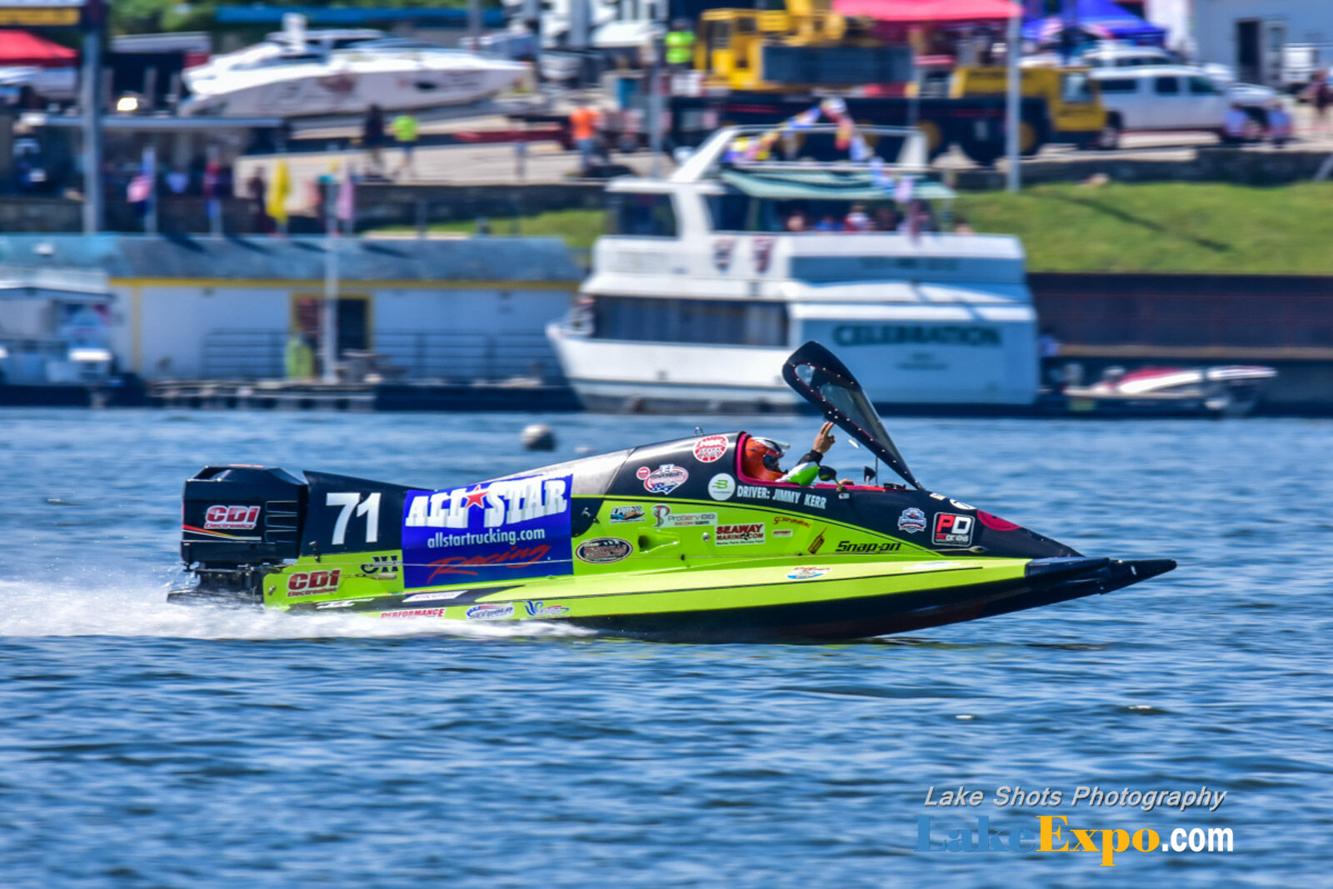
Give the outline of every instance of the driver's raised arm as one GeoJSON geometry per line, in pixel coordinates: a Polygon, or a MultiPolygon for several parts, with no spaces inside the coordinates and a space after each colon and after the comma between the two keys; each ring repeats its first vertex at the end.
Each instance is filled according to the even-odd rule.
{"type": "Polygon", "coordinates": [[[832,432],[833,422],[824,423],[816,434],[811,449],[792,468],[777,481],[801,485],[809,485],[817,480],[821,462],[824,456],[836,441],[832,432]]]}

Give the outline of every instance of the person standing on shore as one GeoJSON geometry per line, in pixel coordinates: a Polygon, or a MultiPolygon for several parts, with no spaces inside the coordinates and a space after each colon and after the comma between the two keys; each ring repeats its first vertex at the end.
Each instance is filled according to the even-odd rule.
{"type": "Polygon", "coordinates": [[[391,125],[395,138],[403,153],[402,161],[395,175],[401,176],[406,172],[410,171],[414,179],[417,175],[414,160],[414,152],[419,133],[419,123],[416,117],[405,111],[395,117],[391,125]]]}
{"type": "Polygon", "coordinates": [[[385,138],[385,121],[383,109],[377,104],[372,103],[367,110],[363,123],[362,132],[362,146],[368,153],[367,173],[377,176],[382,176],[384,171],[382,151],[385,138]]]}
{"type": "Polygon", "coordinates": [[[1333,88],[1328,81],[1328,70],[1321,69],[1315,72],[1310,83],[1304,92],[1303,97],[1310,102],[1314,112],[1311,133],[1312,138],[1327,137],[1329,133],[1329,126],[1328,119],[1329,109],[1333,104],[1333,88]]]}
{"type": "Polygon", "coordinates": [[[592,159],[596,149],[597,132],[600,121],[600,115],[587,99],[582,99],[569,117],[571,136],[580,156],[580,173],[585,176],[589,174],[592,164],[592,159]]]}

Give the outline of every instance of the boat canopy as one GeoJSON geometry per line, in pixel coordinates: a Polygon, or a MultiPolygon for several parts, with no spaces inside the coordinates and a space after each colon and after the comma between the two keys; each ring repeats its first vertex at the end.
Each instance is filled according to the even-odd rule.
{"type": "Polygon", "coordinates": [[[884,462],[907,482],[920,490],[925,490],[917,480],[886,430],[880,417],[859,383],[844,364],[819,342],[809,341],[789,356],[783,367],[783,378],[791,388],[820,410],[822,414],[854,438],[884,462]]]}
{"type": "MultiPolygon", "coordinates": [[[[780,173],[770,173],[725,169],[720,177],[726,184],[752,197],[775,200],[843,200],[862,201],[891,200],[895,194],[875,182],[870,172],[842,172],[826,170],[784,170],[780,173]]],[[[914,180],[911,197],[930,200],[955,198],[955,192],[940,183],[928,180],[914,180]]]]}

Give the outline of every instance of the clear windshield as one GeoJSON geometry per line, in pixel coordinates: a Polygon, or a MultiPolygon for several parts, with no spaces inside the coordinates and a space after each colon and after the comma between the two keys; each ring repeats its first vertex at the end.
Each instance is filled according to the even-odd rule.
{"type": "Polygon", "coordinates": [[[784,367],[784,377],[792,388],[821,410],[823,414],[881,459],[910,484],[921,487],[886,430],[880,417],[858,382],[842,362],[820,344],[810,341],[791,355],[784,367]]]}

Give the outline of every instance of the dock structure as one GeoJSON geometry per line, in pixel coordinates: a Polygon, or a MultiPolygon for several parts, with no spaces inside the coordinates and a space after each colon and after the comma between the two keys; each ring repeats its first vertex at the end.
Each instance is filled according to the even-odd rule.
{"type": "MultiPolygon", "coordinates": [[[[288,359],[295,340],[317,357],[320,353],[327,253],[336,250],[339,275],[336,288],[337,340],[342,383],[428,384],[447,388],[522,379],[553,387],[564,382],[543,328],[565,312],[583,274],[565,244],[554,238],[369,239],[103,236],[0,235],[0,264],[18,268],[103,270],[115,303],[104,332],[120,368],[151,384],[185,380],[229,380],[231,397],[249,388],[249,399],[272,400],[322,369],[293,367],[288,359]],[[272,392],[255,384],[274,379],[289,381],[272,392]]],[[[355,398],[349,392],[333,399],[350,404],[355,398]]],[[[322,390],[309,396],[317,401],[331,394],[322,390]]]]}
{"type": "Polygon", "coordinates": [[[291,410],[349,412],[396,411],[488,411],[557,413],[581,409],[572,389],[562,384],[548,384],[535,380],[514,380],[506,382],[452,383],[445,382],[324,384],[319,382],[275,381],[182,380],[150,383],[146,403],[157,408],[291,410]]]}

